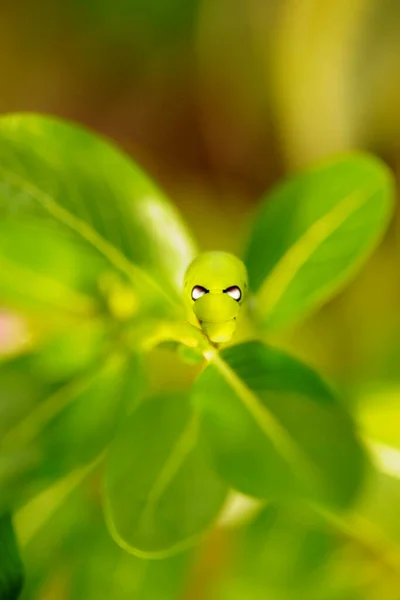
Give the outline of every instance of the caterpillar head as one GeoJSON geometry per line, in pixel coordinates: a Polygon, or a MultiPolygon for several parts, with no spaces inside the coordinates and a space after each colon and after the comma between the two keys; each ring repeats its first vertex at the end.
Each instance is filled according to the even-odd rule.
{"type": "Polygon", "coordinates": [[[211,342],[220,343],[228,341],[233,335],[236,329],[236,319],[247,294],[248,284],[247,272],[243,262],[233,255],[225,252],[214,251],[201,254],[189,265],[184,278],[184,291],[186,303],[196,320],[211,342]]]}

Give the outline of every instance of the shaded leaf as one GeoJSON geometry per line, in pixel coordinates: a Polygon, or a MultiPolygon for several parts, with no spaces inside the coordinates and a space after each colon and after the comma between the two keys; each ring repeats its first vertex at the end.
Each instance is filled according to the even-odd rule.
{"type": "Polygon", "coordinates": [[[132,555],[119,547],[110,536],[107,530],[98,523],[96,528],[88,531],[91,539],[85,552],[73,560],[72,569],[73,582],[71,586],[73,600],[86,600],[91,597],[97,600],[151,600],[176,600],[179,596],[186,578],[186,572],[189,565],[190,556],[188,551],[166,558],[161,561],[147,560],[132,555]]]}
{"type": "Polygon", "coordinates": [[[360,486],[364,470],[364,456],[351,422],[320,377],[308,367],[282,352],[257,342],[249,342],[229,348],[210,358],[210,363],[197,380],[193,392],[193,402],[202,414],[202,436],[209,446],[213,463],[221,476],[234,487],[245,494],[269,498],[287,498],[306,497],[344,507],[352,501],[360,486]]]}
{"type": "Polygon", "coordinates": [[[110,441],[120,422],[128,413],[135,399],[133,395],[141,393],[141,378],[135,391],[133,383],[138,377],[139,365],[135,355],[129,360],[114,352],[105,359],[95,361],[83,372],[71,379],[59,378],[65,373],[53,373],[37,354],[21,356],[2,364],[0,370],[0,385],[4,399],[2,406],[2,436],[0,440],[0,506],[18,505],[75,467],[89,463],[99,455],[110,441]]]}
{"type": "Polygon", "coordinates": [[[26,593],[22,594],[24,599],[36,598],[61,577],[61,585],[66,575],[65,587],[68,597],[77,600],[109,600],[175,600],[182,589],[190,563],[191,555],[187,552],[160,561],[146,560],[131,555],[120,548],[111,538],[104,524],[104,520],[97,496],[89,492],[97,484],[96,473],[90,479],[68,494],[60,505],[48,492],[41,498],[40,505],[35,501],[33,516],[39,512],[43,519],[42,525],[25,546],[23,555],[27,568],[26,593]]]}
{"type": "Polygon", "coordinates": [[[277,187],[264,199],[255,219],[255,225],[245,254],[251,287],[257,295],[257,313],[260,320],[268,330],[275,330],[301,318],[330,297],[350,278],[380,240],[391,215],[393,203],[393,187],[392,178],[387,168],[375,158],[360,154],[346,154],[293,177],[277,187]]]}
{"type": "Polygon", "coordinates": [[[227,488],[210,468],[197,441],[197,420],[190,407],[187,396],[175,394],[155,397],[141,405],[129,418],[113,441],[109,450],[106,474],[106,515],[112,535],[123,548],[140,555],[163,556],[190,545],[212,525],[225,499],[227,488]]]}
{"type": "Polygon", "coordinates": [[[6,513],[0,517],[0,596],[1,600],[16,600],[19,598],[23,583],[24,574],[22,564],[10,514],[6,513]]]}
{"type": "Polygon", "coordinates": [[[0,393],[1,399],[0,440],[38,408],[45,398],[56,392],[73,379],[82,377],[85,372],[96,367],[101,361],[108,347],[109,341],[107,331],[102,323],[89,321],[78,328],[59,331],[42,340],[37,347],[14,357],[9,357],[0,361],[0,393]]]}

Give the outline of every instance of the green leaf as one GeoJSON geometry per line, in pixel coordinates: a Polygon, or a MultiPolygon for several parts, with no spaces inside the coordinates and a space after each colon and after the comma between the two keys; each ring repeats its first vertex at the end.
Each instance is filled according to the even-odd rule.
{"type": "Polygon", "coordinates": [[[197,440],[197,420],[191,409],[187,396],[177,395],[156,396],[141,405],[129,418],[110,446],[106,472],[106,514],[110,530],[117,543],[130,552],[141,556],[158,557],[169,555],[195,542],[213,523],[225,499],[227,488],[209,467],[197,440]]]}
{"type": "Polygon", "coordinates": [[[138,359],[134,356],[129,360],[115,352],[100,361],[95,361],[83,372],[77,369],[75,378],[64,379],[66,371],[53,372],[49,367],[46,352],[21,356],[0,365],[0,385],[2,401],[2,415],[0,449],[0,507],[19,504],[77,466],[87,464],[96,458],[110,441],[121,421],[128,413],[135,400],[135,394],[141,393],[141,381],[136,391],[132,382],[138,379],[138,359]]]}
{"type": "Polygon", "coordinates": [[[219,474],[237,490],[252,496],[278,499],[302,497],[343,507],[352,501],[360,486],[364,470],[364,456],[350,420],[319,376],[306,366],[282,352],[257,342],[249,342],[228,348],[221,353],[209,357],[210,363],[197,380],[193,392],[193,402],[202,414],[201,427],[203,439],[209,444],[213,463],[219,474]]]}
{"type": "Polygon", "coordinates": [[[186,552],[161,561],[147,560],[133,556],[120,548],[110,536],[104,524],[104,517],[96,494],[91,493],[97,484],[97,474],[95,473],[63,498],[53,497],[49,491],[43,494],[22,511],[32,513],[29,520],[29,514],[17,516],[16,523],[22,538],[26,537],[26,528],[30,526],[30,519],[38,520],[41,525],[26,542],[23,555],[27,573],[24,598],[28,599],[41,597],[53,582],[65,577],[68,581],[68,597],[79,600],[176,600],[186,580],[186,573],[190,563],[192,553],[186,552]]]}
{"type": "Polygon", "coordinates": [[[78,243],[63,233],[52,230],[42,224],[17,222],[9,218],[0,222],[0,299],[2,304],[25,310],[42,313],[48,317],[52,315],[60,315],[64,318],[71,317],[90,318],[100,309],[99,302],[98,281],[102,273],[110,269],[106,262],[93,250],[78,243]]]}
{"type": "Polygon", "coordinates": [[[0,421],[0,441],[13,429],[20,426],[22,422],[28,418],[33,419],[45,398],[58,391],[72,380],[84,377],[85,373],[96,368],[100,364],[109,343],[106,328],[100,323],[90,321],[80,325],[79,330],[71,328],[67,331],[59,331],[44,339],[38,347],[17,356],[6,358],[0,362],[0,395],[2,402],[2,417],[0,421]]]}
{"type": "Polygon", "coordinates": [[[145,285],[149,283],[148,273],[155,288],[167,300],[169,296],[164,287],[178,291],[186,267],[194,253],[193,243],[174,208],[145,174],[120,151],[104,140],[80,127],[67,123],[55,118],[32,114],[18,114],[1,117],[0,125],[0,217],[10,216],[14,218],[44,221],[64,227],[93,247],[108,260],[111,265],[128,275],[134,282],[145,285]]]}
{"type": "Polygon", "coordinates": [[[77,556],[71,556],[72,599],[77,600],[87,600],[91,597],[95,600],[162,600],[175,600],[179,597],[186,579],[185,575],[190,563],[190,555],[189,551],[160,560],[145,560],[128,553],[115,544],[108,532],[101,523],[95,523],[96,527],[88,528],[87,534],[90,538],[77,556]]]}
{"type": "Polygon", "coordinates": [[[21,560],[10,514],[6,513],[0,517],[0,596],[1,600],[17,600],[21,592],[23,583],[23,566],[21,560]]]}
{"type": "Polygon", "coordinates": [[[264,199],[256,217],[253,231],[245,255],[252,290],[257,294],[257,313],[260,320],[268,330],[275,330],[303,317],[334,294],[351,277],[381,239],[390,218],[393,206],[393,182],[389,171],[381,162],[371,156],[359,154],[346,154],[293,177],[276,188],[264,199]]]}

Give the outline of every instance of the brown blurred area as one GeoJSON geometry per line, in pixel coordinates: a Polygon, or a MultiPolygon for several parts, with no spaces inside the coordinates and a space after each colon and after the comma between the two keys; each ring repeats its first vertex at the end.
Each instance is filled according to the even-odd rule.
{"type": "MultiPolygon", "coordinates": [[[[63,0],[20,0],[0,3],[0,112],[29,111],[54,114],[84,124],[114,140],[144,166],[174,200],[196,235],[202,249],[220,248],[240,253],[251,222],[252,213],[262,194],[281,176],[333,153],[356,148],[378,153],[398,174],[400,151],[400,4],[395,0],[168,0],[63,0]]],[[[283,342],[334,376],[349,378],[376,371],[377,377],[392,371],[386,355],[397,352],[400,301],[398,227],[395,221],[382,246],[346,292],[320,311],[312,320],[284,337],[283,342]]]]}

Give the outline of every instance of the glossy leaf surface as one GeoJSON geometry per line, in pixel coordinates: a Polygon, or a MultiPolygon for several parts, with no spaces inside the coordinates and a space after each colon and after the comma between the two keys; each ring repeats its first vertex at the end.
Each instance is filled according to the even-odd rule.
{"type": "Polygon", "coordinates": [[[393,206],[393,178],[385,165],[371,156],[359,154],[346,154],[294,176],[271,191],[261,203],[245,254],[245,259],[249,273],[250,285],[257,296],[257,313],[260,320],[268,330],[275,330],[303,317],[330,297],[351,277],[381,239],[390,218],[393,206]]]}
{"type": "Polygon", "coordinates": [[[181,283],[184,271],[194,252],[194,245],[175,209],[139,167],[110,143],[79,127],[55,118],[32,114],[17,114],[1,117],[0,125],[0,218],[8,217],[44,221],[65,227],[101,253],[113,266],[129,275],[133,281],[146,284],[148,273],[155,279],[158,287],[177,290],[181,283]]]}
{"type": "Polygon", "coordinates": [[[340,406],[327,386],[314,371],[287,354],[258,342],[248,342],[227,349],[210,359],[210,363],[197,380],[193,393],[194,405],[202,412],[202,435],[205,443],[209,444],[213,463],[221,476],[234,487],[245,494],[268,498],[292,498],[299,496],[343,506],[352,501],[361,484],[364,468],[364,456],[350,419],[340,406]]]}

